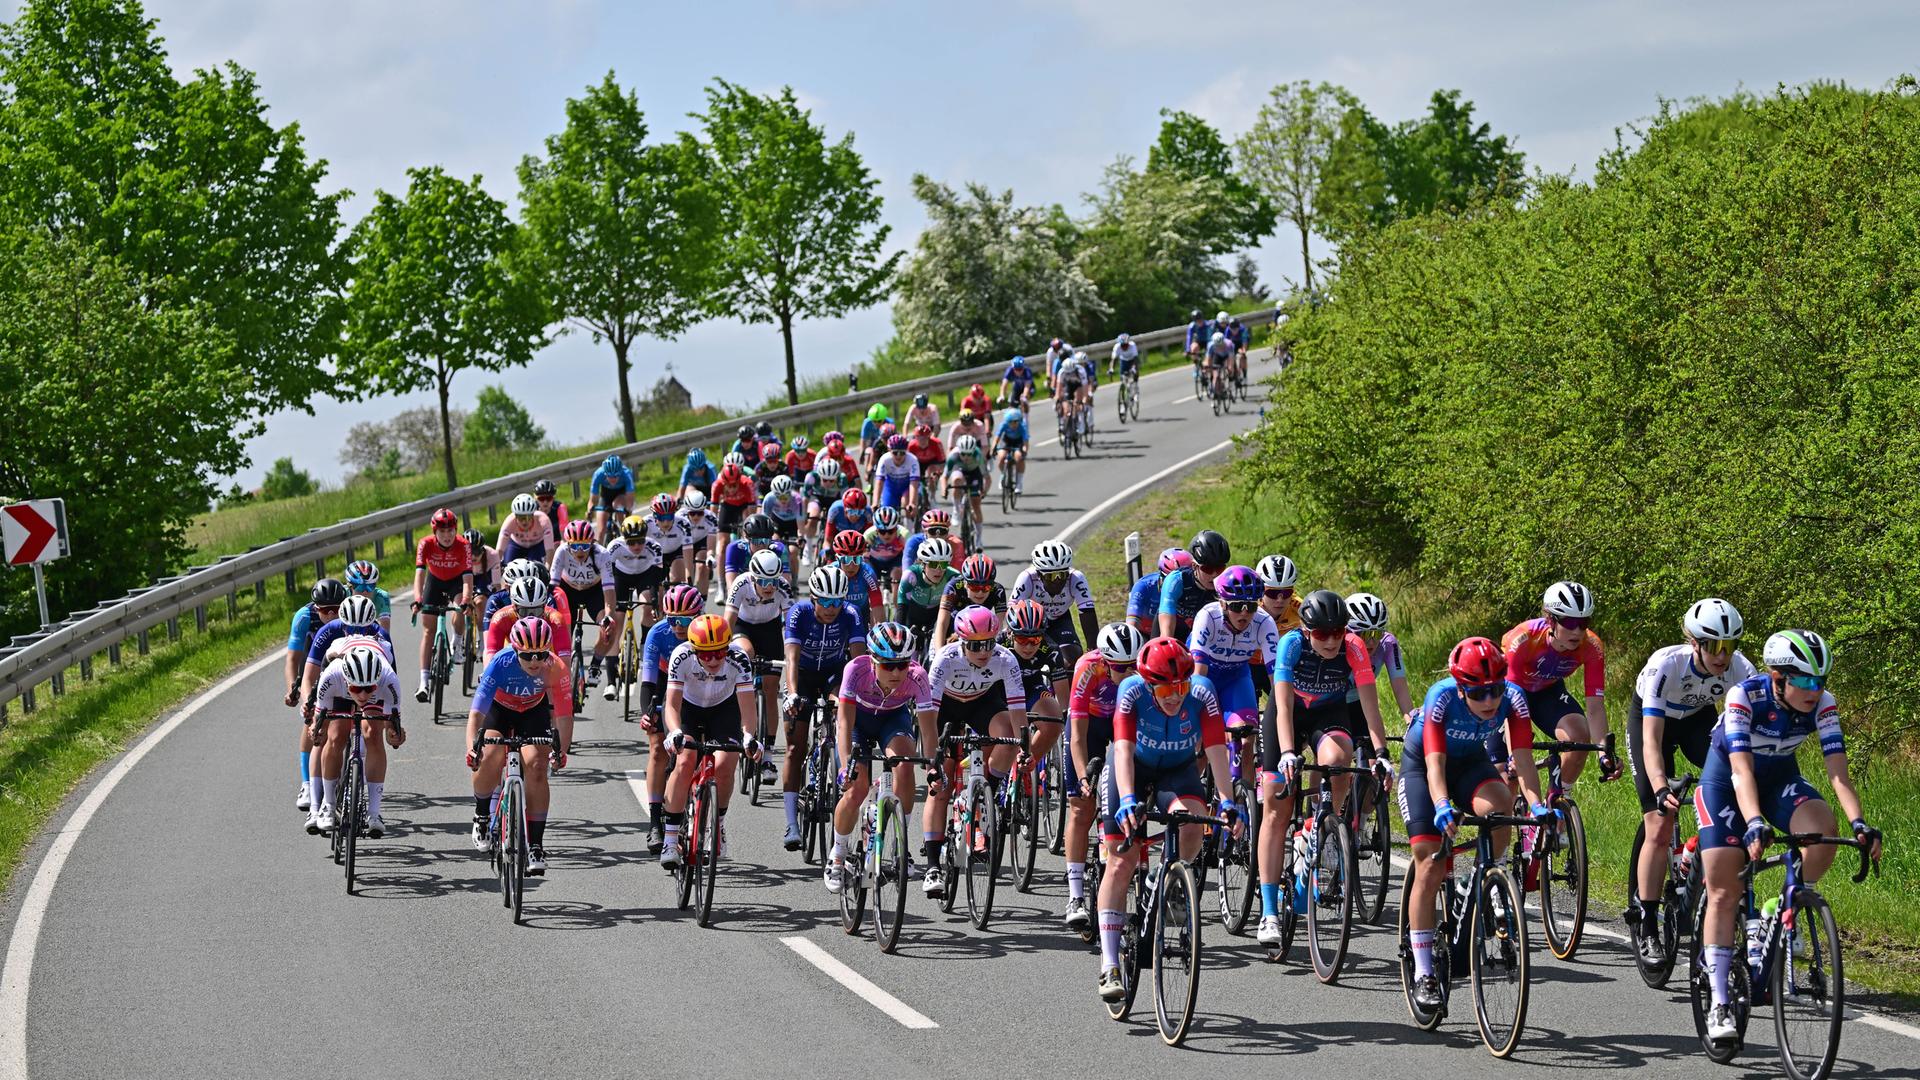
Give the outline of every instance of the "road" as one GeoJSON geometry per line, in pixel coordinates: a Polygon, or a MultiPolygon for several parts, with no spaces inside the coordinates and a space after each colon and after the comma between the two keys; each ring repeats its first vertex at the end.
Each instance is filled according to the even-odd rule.
{"type": "MultiPolygon", "coordinates": [[[[1210,924],[1198,1024],[1184,1052],[1160,1045],[1145,992],[1134,1024],[1110,1022],[1093,994],[1096,956],[1058,925],[1065,890],[1054,858],[1036,895],[1002,894],[1006,914],[985,934],[913,897],[897,956],[845,935],[817,870],[779,847],[779,809],[736,807],[711,930],[673,908],[668,879],[644,851],[643,742],[598,698],[589,705],[571,766],[556,779],[548,877],[531,883],[525,927],[510,924],[485,863],[467,848],[468,784],[458,726],[411,721],[412,741],[393,756],[385,839],[362,845],[362,894],[353,898],[292,805],[291,724],[275,662],[233,680],[141,753],[103,800],[94,780],[31,853],[3,912],[11,943],[1,1005],[25,1000],[24,1014],[0,1015],[0,1076],[21,1074],[21,1053],[35,1080],[98,1077],[587,1077],[694,1070],[718,1060],[740,1072],[879,1078],[976,1075],[1009,1048],[1064,1075],[1136,1075],[1145,1061],[1185,1062],[1219,1076],[1251,1076],[1289,1058],[1331,1077],[1407,1070],[1406,1047],[1421,1048],[1423,1070],[1492,1070],[1464,1008],[1431,1036],[1408,1026],[1388,927],[1362,929],[1342,985],[1321,987],[1299,961],[1270,965],[1259,948],[1210,924]],[[66,856],[54,883],[42,859],[51,842],[66,856]]],[[[1503,1075],[1655,1064],[1673,1076],[1727,1076],[1700,1056],[1683,997],[1645,989],[1622,948],[1604,939],[1568,965],[1538,951],[1527,1039],[1503,1075]]],[[[1175,372],[1145,380],[1146,422],[1117,434],[1108,411],[1091,454],[1063,464],[1055,447],[1040,447],[1017,521],[989,520],[990,549],[1009,564],[1107,499],[1253,422],[1247,409],[1220,423],[1190,399],[1191,382],[1175,372]]],[[[1849,1023],[1840,1072],[1910,1077],[1917,1044],[1903,1034],[1849,1023]]],[[[1743,1065],[1764,1076],[1776,1071],[1764,1012],[1743,1065]]],[[[395,633],[401,657],[415,655],[411,631],[395,633]]]]}

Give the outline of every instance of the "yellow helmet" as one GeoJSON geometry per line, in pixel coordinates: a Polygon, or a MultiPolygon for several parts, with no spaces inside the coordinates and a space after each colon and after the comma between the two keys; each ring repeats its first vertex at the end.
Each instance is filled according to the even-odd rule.
{"type": "Polygon", "coordinates": [[[688,628],[688,640],[696,652],[717,652],[729,648],[731,635],[727,621],[722,615],[706,614],[695,617],[688,628]]]}
{"type": "Polygon", "coordinates": [[[642,539],[646,536],[647,522],[645,518],[637,514],[631,514],[621,522],[621,536],[632,541],[642,539]]]}

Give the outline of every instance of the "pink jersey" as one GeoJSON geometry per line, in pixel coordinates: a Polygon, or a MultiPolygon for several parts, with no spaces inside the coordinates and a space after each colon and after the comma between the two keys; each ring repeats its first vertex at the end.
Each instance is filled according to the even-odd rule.
{"type": "Polygon", "coordinates": [[[1082,655],[1075,664],[1068,708],[1069,718],[1076,720],[1094,719],[1110,722],[1115,710],[1118,685],[1113,671],[1105,659],[1095,650],[1082,655]]]}
{"type": "Polygon", "coordinates": [[[1516,625],[1502,638],[1502,647],[1508,659],[1508,680],[1528,692],[1536,692],[1568,676],[1576,669],[1584,669],[1584,692],[1586,697],[1598,697],[1604,693],[1604,666],[1601,640],[1590,629],[1586,630],[1581,645],[1570,653],[1558,652],[1551,644],[1552,629],[1548,619],[1541,617],[1516,625]]]}
{"type": "MultiPolygon", "coordinates": [[[[506,647],[508,635],[519,618],[518,610],[513,604],[508,604],[497,610],[486,628],[485,643],[485,654],[490,657],[506,647]]],[[[551,605],[544,611],[544,617],[553,627],[555,656],[571,659],[572,654],[571,627],[568,613],[561,607],[551,605]]]]}
{"type": "Polygon", "coordinates": [[[859,710],[871,713],[889,713],[911,705],[917,712],[933,708],[930,683],[926,670],[917,663],[909,664],[900,683],[890,693],[883,690],[878,683],[878,665],[870,655],[861,655],[849,661],[844,670],[838,697],[840,701],[853,703],[859,710]]]}

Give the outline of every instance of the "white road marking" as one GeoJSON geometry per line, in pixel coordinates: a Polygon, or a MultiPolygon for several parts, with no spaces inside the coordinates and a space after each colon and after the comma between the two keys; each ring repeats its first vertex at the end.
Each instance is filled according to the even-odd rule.
{"type": "Polygon", "coordinates": [[[1874,1014],[1849,1010],[1848,1014],[1868,1025],[1912,1039],[1920,1040],[1920,1028],[1898,1021],[1874,1014]]]}
{"type": "Polygon", "coordinates": [[[920,1030],[938,1028],[938,1024],[885,991],[805,937],[781,937],[782,943],[836,981],[905,1027],[920,1030]]]}
{"type": "Polygon", "coordinates": [[[645,780],[645,771],[640,769],[625,770],[625,776],[630,788],[640,805],[644,807],[649,804],[649,795],[645,780]]]}
{"type": "Polygon", "coordinates": [[[1131,485],[1092,508],[1056,536],[1064,543],[1093,524],[1114,507],[1146,488],[1172,474],[1230,447],[1234,441],[1230,438],[1201,451],[1131,485]]]}

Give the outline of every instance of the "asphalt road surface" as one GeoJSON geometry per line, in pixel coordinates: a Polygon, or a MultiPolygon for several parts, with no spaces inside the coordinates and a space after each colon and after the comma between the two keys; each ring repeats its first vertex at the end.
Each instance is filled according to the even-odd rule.
{"type": "MultiPolygon", "coordinates": [[[[781,810],[735,802],[711,930],[674,908],[669,879],[645,852],[644,743],[610,703],[591,698],[568,770],[556,777],[547,878],[530,880],[526,925],[514,926],[465,834],[471,805],[460,722],[432,726],[409,700],[411,742],[392,756],[384,839],[361,844],[361,896],[345,895],[341,875],[294,807],[293,724],[276,659],[235,679],[79,793],[28,857],[3,910],[11,939],[0,987],[0,1073],[49,1080],[102,1077],[409,1077],[698,1075],[720,1065],[734,1075],[963,1076],[1014,1066],[1065,1076],[1136,1076],[1151,1068],[1195,1068],[1217,1077],[1268,1075],[1282,1062],[1329,1077],[1412,1073],[1507,1074],[1651,1066],[1670,1076],[1730,1076],[1701,1056],[1679,978],[1663,993],[1645,988],[1618,940],[1613,901],[1597,899],[1592,943],[1570,964],[1536,947],[1528,1032],[1512,1062],[1495,1063],[1480,1046],[1464,990],[1438,1033],[1409,1026],[1388,926],[1361,928],[1340,985],[1319,986],[1296,948],[1284,964],[1208,920],[1198,1020],[1184,1050],[1158,1042],[1146,989],[1130,1023],[1111,1022],[1094,994],[1097,954],[1061,928],[1062,862],[1047,855],[1035,894],[1000,893],[1003,912],[985,934],[913,895],[897,955],[880,955],[868,936],[847,937],[817,869],[780,848],[781,810]]],[[[1086,457],[1063,463],[1057,446],[1039,446],[1016,521],[989,510],[989,548],[1011,575],[1029,548],[1254,422],[1250,406],[1217,421],[1177,371],[1144,380],[1146,420],[1119,431],[1103,389],[1099,434],[1086,457]]],[[[1837,1075],[1913,1076],[1920,1031],[1847,1023],[1837,1075]]],[[[1769,1012],[1759,1011],[1742,1070],[1775,1076],[1769,1012]]],[[[395,629],[400,657],[415,656],[413,630],[395,629]]]]}

